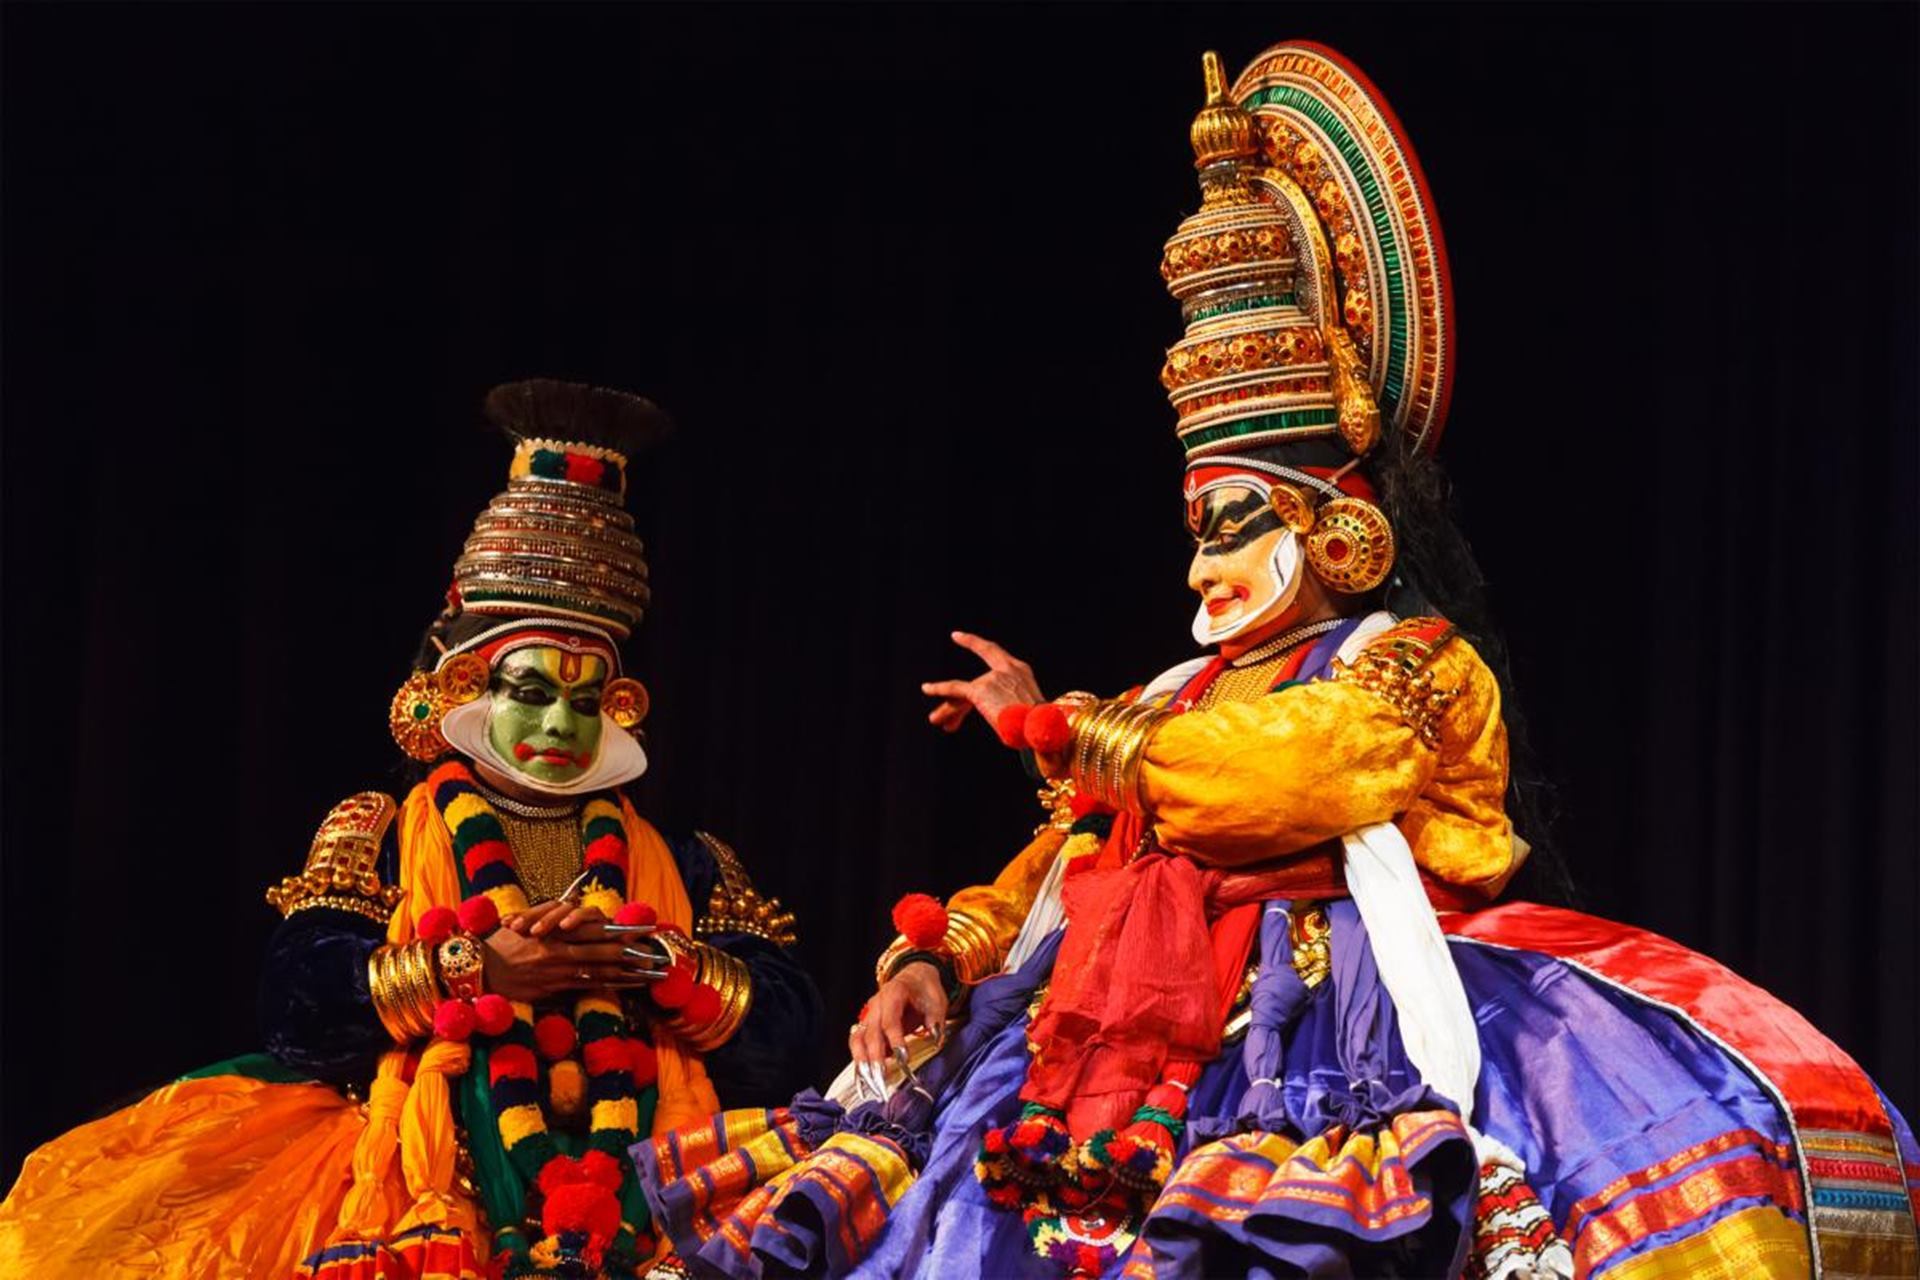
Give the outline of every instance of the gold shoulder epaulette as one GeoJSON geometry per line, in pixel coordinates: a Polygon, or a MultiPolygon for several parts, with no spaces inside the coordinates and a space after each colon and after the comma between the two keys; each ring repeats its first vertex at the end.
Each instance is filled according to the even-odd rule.
{"type": "Polygon", "coordinates": [[[742,933],[761,938],[783,947],[791,947],[796,941],[795,916],[784,909],[778,898],[763,898],[753,886],[738,856],[729,845],[706,832],[696,830],[695,835],[714,858],[719,871],[719,877],[711,893],[705,914],[694,923],[693,934],[697,936],[725,933],[742,933]]]}
{"type": "Polygon", "coordinates": [[[385,925],[403,894],[399,886],[383,886],[377,869],[383,838],[396,813],[396,803],[384,793],[368,791],[347,798],[330,811],[314,837],[302,875],[287,877],[266,891],[266,900],[285,916],[310,908],[323,907],[352,911],[385,925]]]}
{"type": "Polygon", "coordinates": [[[1429,667],[1437,653],[1456,635],[1451,624],[1436,616],[1403,620],[1366,642],[1351,663],[1334,661],[1333,678],[1360,685],[1391,705],[1429,748],[1440,746],[1440,721],[1460,691],[1435,688],[1429,667]]]}

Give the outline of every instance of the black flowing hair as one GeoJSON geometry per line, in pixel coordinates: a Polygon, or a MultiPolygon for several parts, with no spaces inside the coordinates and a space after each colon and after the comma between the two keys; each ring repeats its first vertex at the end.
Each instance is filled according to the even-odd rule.
{"type": "Polygon", "coordinates": [[[1379,492],[1382,509],[1391,523],[1397,548],[1393,576],[1385,592],[1387,606],[1401,617],[1435,613],[1451,622],[1475,647],[1501,687],[1510,758],[1506,809],[1517,833],[1531,845],[1531,853],[1503,895],[1568,906],[1578,901],[1570,870],[1553,840],[1552,826],[1557,816],[1557,796],[1533,755],[1526,722],[1512,676],[1507,645],[1486,604],[1486,579],[1455,517],[1451,485],[1443,469],[1427,451],[1390,432],[1368,458],[1366,467],[1379,492]]]}

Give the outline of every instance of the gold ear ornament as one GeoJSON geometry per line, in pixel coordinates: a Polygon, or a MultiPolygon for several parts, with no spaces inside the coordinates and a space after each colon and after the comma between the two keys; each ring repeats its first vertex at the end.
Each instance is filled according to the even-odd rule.
{"type": "Polygon", "coordinates": [[[1315,510],[1312,502],[1301,489],[1289,483],[1280,482],[1273,485],[1269,495],[1269,503],[1275,513],[1286,527],[1298,535],[1304,535],[1311,531],[1315,522],[1315,510]]]}
{"type": "Polygon", "coordinates": [[[636,729],[646,717],[650,708],[650,696],[642,682],[629,677],[622,677],[611,681],[604,686],[601,698],[601,709],[618,727],[630,731],[636,729]]]}
{"type": "Polygon", "coordinates": [[[1343,496],[1320,505],[1312,528],[1304,540],[1309,569],[1328,587],[1343,594],[1362,595],[1385,583],[1394,562],[1396,547],[1391,525],[1378,506],[1362,498],[1343,496]]]}
{"type": "Polygon", "coordinates": [[[449,747],[439,729],[447,711],[475,700],[485,693],[492,677],[488,662],[475,654],[461,654],[447,661],[437,672],[416,671],[401,685],[390,704],[389,729],[396,743],[409,758],[428,763],[445,753],[449,747]]]}

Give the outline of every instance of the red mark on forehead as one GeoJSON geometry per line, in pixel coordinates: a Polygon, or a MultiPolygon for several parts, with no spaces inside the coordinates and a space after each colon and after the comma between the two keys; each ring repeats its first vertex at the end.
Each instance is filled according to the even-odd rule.
{"type": "Polygon", "coordinates": [[[560,659],[560,676],[563,681],[570,683],[577,681],[580,676],[583,664],[582,656],[577,652],[562,652],[560,659]]]}

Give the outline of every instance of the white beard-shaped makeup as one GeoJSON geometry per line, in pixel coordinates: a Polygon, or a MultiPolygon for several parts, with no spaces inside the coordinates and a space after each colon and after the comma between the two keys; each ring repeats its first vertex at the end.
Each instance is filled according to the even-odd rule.
{"type": "Polygon", "coordinates": [[[1192,637],[1203,647],[1216,645],[1276,618],[1292,605],[1300,587],[1302,568],[1298,537],[1291,529],[1281,531],[1267,564],[1267,588],[1262,599],[1250,599],[1237,620],[1216,627],[1203,602],[1197,611],[1192,626],[1192,637]]]}
{"type": "Polygon", "coordinates": [[[603,712],[600,748],[588,769],[568,783],[552,783],[521,771],[494,748],[490,734],[491,698],[483,697],[448,712],[441,723],[442,735],[452,747],[471,759],[487,764],[521,787],[555,796],[570,796],[617,786],[642,775],[648,766],[645,752],[638,740],[603,712]]]}

